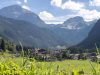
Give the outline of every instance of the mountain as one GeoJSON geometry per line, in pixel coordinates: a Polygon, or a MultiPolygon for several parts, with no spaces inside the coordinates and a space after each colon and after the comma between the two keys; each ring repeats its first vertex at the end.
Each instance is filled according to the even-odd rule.
{"type": "MultiPolygon", "coordinates": [[[[17,20],[23,21],[29,22],[31,23],[31,27],[30,27],[32,31],[31,33],[33,32],[37,32],[36,34],[39,36],[35,38],[39,38],[38,39],[40,38],[41,40],[41,36],[45,35],[44,39],[45,37],[49,37],[48,40],[46,39],[47,40],[42,39],[45,41],[46,41],[53,39],[51,40],[56,40],[52,42],[54,43],[54,45],[62,45],[66,44],[64,45],[68,44],[66,45],[69,46],[75,45],[79,43],[86,38],[89,32],[94,25],[96,21],[88,22],[84,21],[84,19],[82,17],[78,16],[71,18],[67,20],[62,24],[55,25],[51,24],[52,25],[48,24],[45,24],[39,17],[39,16],[34,13],[30,11],[25,9],[18,5],[14,5],[6,7],[5,7],[0,10],[0,15],[5,16],[3,17],[11,18],[17,20]],[[43,33],[42,33],[38,30],[42,30],[43,33]],[[37,27],[40,29],[35,29],[35,27],[37,27]],[[61,43],[58,43],[59,42],[61,43]]],[[[36,41],[40,41],[40,42],[42,41],[38,40],[36,41]]],[[[17,22],[16,20],[16,24],[17,24],[17,22]]],[[[26,38],[25,42],[27,40],[26,38]]],[[[41,43],[39,44],[38,42],[39,46],[41,43]]],[[[25,33],[24,35],[26,36],[25,33]]],[[[53,44],[51,45],[53,46],[53,44]]],[[[14,23],[15,25],[15,22],[14,23]]],[[[27,28],[26,29],[27,31],[27,28]]]]}
{"type": "Polygon", "coordinates": [[[73,30],[81,29],[87,26],[87,24],[82,17],[78,16],[72,18],[70,18],[61,25],[60,24],[61,28],[63,28],[73,30]]]}
{"type": "Polygon", "coordinates": [[[71,18],[67,20],[62,24],[56,25],[50,29],[52,29],[53,32],[54,30],[54,34],[55,33],[59,36],[65,41],[69,44],[69,46],[75,45],[79,43],[87,37],[89,32],[94,25],[96,21],[87,22],[85,21],[84,20],[82,17],[78,16],[71,18]]]}
{"type": "Polygon", "coordinates": [[[62,42],[58,36],[57,38],[57,34],[55,37],[55,34],[51,31],[47,29],[43,28],[41,28],[37,26],[34,24],[24,21],[16,20],[8,18],[7,18],[0,16],[0,36],[1,36],[8,39],[9,40],[15,43],[15,44],[19,44],[19,40],[24,46],[28,46],[33,47],[31,46],[42,48],[54,47],[60,45],[66,45],[63,40],[62,42]]]}
{"type": "Polygon", "coordinates": [[[100,19],[99,19],[89,33],[87,38],[81,42],[81,43],[76,46],[79,47],[86,48],[90,49],[95,48],[95,44],[97,44],[98,48],[100,48],[100,19]]]}
{"type": "Polygon", "coordinates": [[[17,19],[18,20],[22,20],[30,22],[40,27],[47,27],[47,25],[38,17],[40,16],[38,16],[34,13],[26,9],[25,9],[18,5],[13,5],[11,6],[5,7],[0,10],[0,15],[10,18],[17,19]]]}

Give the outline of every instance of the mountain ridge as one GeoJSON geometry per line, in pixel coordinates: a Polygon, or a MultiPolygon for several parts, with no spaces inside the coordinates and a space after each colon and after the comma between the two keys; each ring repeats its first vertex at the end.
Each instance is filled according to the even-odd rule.
{"type": "MultiPolygon", "coordinates": [[[[39,40],[39,38],[41,39],[42,37],[41,36],[45,35],[44,39],[46,37],[50,38],[47,40],[43,39],[45,42],[51,39],[52,38],[53,42],[55,39],[56,41],[55,41],[56,45],[64,45],[65,47],[66,43],[68,47],[69,46],[75,45],[82,41],[83,40],[87,37],[88,33],[91,29],[93,26],[95,22],[91,25],[89,25],[90,23],[87,24],[87,22],[85,22],[83,18],[79,16],[74,17],[67,20],[62,24],[56,25],[50,24],[52,25],[45,24],[39,17],[39,16],[32,12],[28,10],[24,9],[20,6],[16,5],[12,5],[12,6],[5,7],[0,10],[0,15],[4,16],[5,17],[10,18],[21,21],[30,22],[32,26],[30,27],[32,31],[32,32],[29,33],[35,32],[37,33],[37,34],[38,36],[34,39],[38,39],[37,41],[41,41],[40,42],[43,40],[39,40]],[[40,33],[43,35],[38,35],[40,34],[36,32],[38,32],[40,28],[41,31],[42,30],[40,33]],[[39,29],[36,30],[35,31],[35,27],[38,27],[39,29]],[[57,44],[57,41],[60,42],[61,43],[57,44]],[[17,13],[17,18],[16,16],[17,13]],[[44,33],[41,33],[42,32],[44,33]],[[78,39],[75,39],[76,38],[78,39]]],[[[9,22],[9,19],[7,19],[8,23],[9,24],[11,20],[9,22]]],[[[24,27],[23,25],[22,29],[24,27]]],[[[22,36],[24,34],[23,32],[22,36]]],[[[31,36],[30,36],[31,38],[33,37],[31,36]]],[[[41,45],[39,43],[37,44],[41,45]]],[[[47,44],[49,45],[48,42],[47,44]]],[[[34,42],[36,43],[38,42],[34,42]]]]}
{"type": "Polygon", "coordinates": [[[0,16],[0,34],[4,37],[5,37],[11,41],[18,44],[20,40],[20,43],[21,41],[23,45],[28,46],[33,46],[43,48],[44,48],[60,45],[64,45],[65,43],[59,40],[59,36],[57,39],[55,35],[55,34],[48,30],[43,28],[40,28],[35,25],[34,26],[33,28],[33,24],[25,21],[16,20],[9,18],[7,18],[0,16]]]}
{"type": "Polygon", "coordinates": [[[3,17],[13,18],[14,19],[27,21],[37,25],[37,26],[41,27],[45,27],[46,26],[44,22],[45,21],[43,21],[38,17],[40,16],[38,16],[34,13],[28,10],[23,8],[19,5],[10,5],[12,6],[5,7],[0,10],[0,15],[5,16],[3,17]],[[6,11],[6,12],[5,13],[5,11],[6,11]]]}
{"type": "Polygon", "coordinates": [[[79,47],[91,49],[91,48],[95,48],[95,44],[97,44],[98,48],[100,48],[100,33],[99,35],[100,29],[99,30],[100,26],[100,19],[99,19],[89,33],[86,39],[85,39],[80,43],[77,45],[79,47]]]}

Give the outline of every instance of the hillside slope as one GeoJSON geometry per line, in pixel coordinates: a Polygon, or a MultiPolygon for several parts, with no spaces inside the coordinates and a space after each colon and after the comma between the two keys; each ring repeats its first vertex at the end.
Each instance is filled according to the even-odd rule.
{"type": "Polygon", "coordinates": [[[78,43],[78,47],[88,48],[92,49],[90,48],[95,48],[95,44],[97,44],[97,45],[100,49],[100,19],[99,19],[94,26],[90,32],[89,31],[88,37],[79,44],[78,43]]]}

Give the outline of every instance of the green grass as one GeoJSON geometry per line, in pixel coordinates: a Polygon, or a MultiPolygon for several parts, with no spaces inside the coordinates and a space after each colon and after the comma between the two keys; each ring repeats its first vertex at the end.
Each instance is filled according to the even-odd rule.
{"type": "Polygon", "coordinates": [[[23,62],[23,57],[18,57],[18,58],[13,56],[13,55],[6,53],[5,52],[2,56],[2,53],[0,53],[0,75],[96,75],[100,75],[100,64],[95,63],[91,62],[91,64],[90,64],[88,60],[67,60],[63,61],[47,62],[38,62],[34,60],[34,59],[30,61],[30,59],[24,58],[24,60],[28,60],[23,62]],[[77,73],[81,71],[85,72],[83,73],[85,74],[79,74],[77,73]],[[97,74],[94,74],[93,68],[95,69],[96,73],[97,74]],[[23,64],[24,62],[24,66],[23,64]],[[92,66],[90,65],[92,64],[92,66]]]}

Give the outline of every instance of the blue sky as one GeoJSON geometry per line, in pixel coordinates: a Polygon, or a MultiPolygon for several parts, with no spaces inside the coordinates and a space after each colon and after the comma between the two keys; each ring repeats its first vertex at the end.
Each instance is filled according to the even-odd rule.
{"type": "Polygon", "coordinates": [[[47,23],[51,24],[54,23],[52,24],[57,24],[62,23],[69,18],[76,16],[81,16],[83,17],[85,21],[89,21],[100,18],[100,0],[0,0],[0,8],[1,8],[11,5],[18,4],[22,6],[22,7],[31,11],[37,14],[41,19],[47,23]]]}

